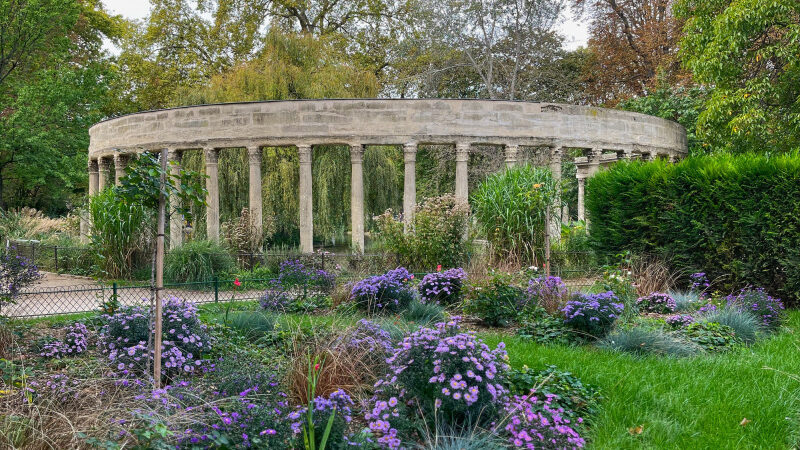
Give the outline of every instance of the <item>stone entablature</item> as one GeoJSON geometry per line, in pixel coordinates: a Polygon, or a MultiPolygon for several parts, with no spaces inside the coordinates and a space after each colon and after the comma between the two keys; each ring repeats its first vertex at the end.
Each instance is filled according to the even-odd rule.
{"type": "MultiPolygon", "coordinates": [[[[338,144],[350,146],[352,170],[352,241],[356,249],[364,250],[362,154],[370,144],[403,146],[405,167],[403,207],[406,219],[411,216],[416,199],[415,166],[417,146],[427,144],[448,144],[456,147],[456,197],[467,199],[469,153],[472,145],[491,144],[503,152],[507,167],[516,164],[520,146],[549,146],[548,163],[558,178],[565,148],[581,148],[587,156],[577,158],[579,189],[579,217],[583,218],[584,179],[619,158],[667,158],[673,162],[687,154],[687,137],[683,127],[674,122],[638,113],[582,106],[512,101],[438,99],[332,99],[253,102],[193,106],[137,113],[100,122],[90,128],[89,163],[90,195],[107,186],[109,167],[114,162],[117,183],[130,154],[168,149],[172,159],[179,161],[183,150],[200,149],[205,151],[208,196],[207,231],[209,238],[218,239],[219,223],[217,156],[221,148],[248,148],[250,170],[250,208],[260,212],[262,203],[260,182],[261,146],[296,146],[299,156],[300,234],[302,251],[312,251],[313,228],[311,162],[313,145],[338,144]]],[[[171,218],[170,246],[180,245],[182,234],[178,231],[181,218],[171,218]]]]}

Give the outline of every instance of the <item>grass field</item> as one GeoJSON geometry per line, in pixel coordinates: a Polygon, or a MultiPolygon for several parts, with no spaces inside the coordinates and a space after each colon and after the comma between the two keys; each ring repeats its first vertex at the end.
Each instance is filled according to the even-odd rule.
{"type": "Polygon", "coordinates": [[[532,344],[519,338],[492,334],[482,336],[492,346],[501,340],[505,342],[513,366],[542,367],[553,364],[578,376],[583,382],[593,384],[601,389],[604,399],[587,437],[590,448],[614,449],[643,448],[674,449],[778,449],[797,448],[800,440],[800,311],[792,311],[785,331],[748,348],[742,348],[718,355],[681,359],[657,357],[638,358],[588,347],[575,348],[532,344]]]}

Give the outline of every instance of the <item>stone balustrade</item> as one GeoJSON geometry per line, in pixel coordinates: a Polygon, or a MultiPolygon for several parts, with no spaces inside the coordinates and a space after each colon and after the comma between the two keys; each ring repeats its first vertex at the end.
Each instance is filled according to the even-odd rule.
{"type": "MultiPolygon", "coordinates": [[[[584,149],[586,155],[575,159],[579,189],[578,214],[583,220],[584,181],[601,168],[623,158],[653,159],[663,157],[673,161],[687,155],[686,131],[677,123],[637,113],[581,106],[507,101],[428,99],[344,99],[275,101],[193,106],[137,113],[100,122],[89,129],[89,195],[107,187],[111,164],[115,164],[115,180],[117,184],[131,154],[169,149],[170,158],[179,163],[183,151],[197,149],[204,150],[207,176],[207,234],[210,239],[219,239],[219,196],[217,159],[220,150],[226,148],[247,148],[249,164],[249,205],[257,227],[261,224],[262,196],[261,181],[261,147],[295,147],[299,158],[299,217],[301,250],[313,252],[312,150],[315,145],[349,145],[351,158],[351,227],[353,248],[359,252],[364,248],[364,222],[363,155],[372,145],[402,145],[405,165],[403,212],[407,222],[412,215],[416,199],[416,154],[419,145],[448,144],[456,148],[455,196],[466,200],[468,196],[469,155],[473,145],[493,145],[503,151],[506,167],[516,164],[522,147],[549,147],[548,164],[558,178],[565,149],[584,149]]],[[[182,242],[182,217],[171,217],[170,246],[175,247],[182,242]]]]}

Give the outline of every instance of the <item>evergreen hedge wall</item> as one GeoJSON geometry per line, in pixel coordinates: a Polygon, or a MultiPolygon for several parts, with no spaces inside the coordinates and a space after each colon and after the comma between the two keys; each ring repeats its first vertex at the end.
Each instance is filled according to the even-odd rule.
{"type": "Polygon", "coordinates": [[[591,241],[597,250],[605,253],[625,250],[664,256],[674,269],[686,273],[704,271],[723,290],[731,290],[746,285],[762,286],[788,303],[798,307],[800,295],[800,155],[794,153],[780,156],[746,155],[720,155],[689,158],[673,166],[664,162],[622,162],[588,180],[586,206],[591,222],[590,227],[591,241]]]}

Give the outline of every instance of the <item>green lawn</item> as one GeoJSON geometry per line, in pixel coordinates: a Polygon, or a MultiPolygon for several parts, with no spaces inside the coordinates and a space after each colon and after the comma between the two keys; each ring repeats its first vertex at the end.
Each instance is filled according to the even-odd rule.
{"type": "Polygon", "coordinates": [[[600,387],[604,396],[599,413],[594,419],[588,438],[590,448],[616,449],[633,448],[717,449],[737,448],[781,449],[796,448],[800,442],[800,311],[792,311],[787,331],[748,347],[719,355],[682,359],[650,357],[638,358],[587,347],[578,348],[536,345],[518,338],[494,334],[481,336],[492,345],[504,340],[513,366],[542,367],[551,364],[572,372],[584,382],[600,387]],[[628,430],[643,425],[642,434],[633,434],[628,430]],[[740,425],[745,418],[751,422],[740,425]]]}

